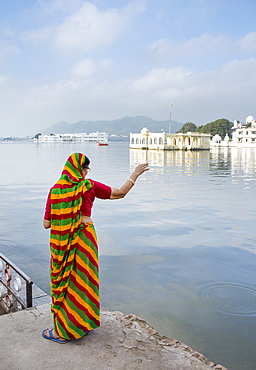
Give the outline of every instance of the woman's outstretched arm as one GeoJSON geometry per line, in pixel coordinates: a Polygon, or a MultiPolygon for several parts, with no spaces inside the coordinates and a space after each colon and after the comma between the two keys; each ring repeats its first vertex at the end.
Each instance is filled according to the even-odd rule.
{"type": "Polygon", "coordinates": [[[141,174],[148,170],[149,170],[148,165],[148,163],[144,163],[137,166],[134,171],[130,176],[130,178],[125,182],[121,188],[112,188],[110,199],[117,199],[124,198],[126,195],[131,189],[134,186],[137,179],[141,174]]]}

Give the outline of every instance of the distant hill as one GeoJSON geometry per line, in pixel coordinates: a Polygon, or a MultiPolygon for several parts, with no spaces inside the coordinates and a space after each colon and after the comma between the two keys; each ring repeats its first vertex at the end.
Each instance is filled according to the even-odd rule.
{"type": "MultiPolygon", "coordinates": [[[[106,132],[110,135],[108,136],[115,135],[120,138],[125,136],[129,137],[130,132],[136,133],[141,131],[142,128],[146,127],[152,132],[169,132],[169,120],[163,121],[157,121],[145,116],[138,116],[134,117],[125,117],[120,119],[116,119],[111,121],[80,121],[73,124],[63,121],[55,124],[46,129],[39,131],[43,134],[51,134],[78,133],[82,132],[89,133],[98,131],[101,132],[106,132]]],[[[182,127],[183,123],[175,121],[171,121],[171,132],[176,132],[182,127]]]]}

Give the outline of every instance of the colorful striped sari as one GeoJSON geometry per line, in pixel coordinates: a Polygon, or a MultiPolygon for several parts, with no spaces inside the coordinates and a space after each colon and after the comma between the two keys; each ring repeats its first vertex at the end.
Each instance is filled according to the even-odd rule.
{"type": "Polygon", "coordinates": [[[89,331],[100,326],[100,307],[99,292],[98,269],[98,250],[97,239],[94,227],[92,223],[86,224],[81,223],[81,207],[83,194],[92,187],[91,181],[83,179],[82,172],[82,167],[86,158],[82,153],[74,153],[68,158],[63,169],[61,177],[53,187],[50,194],[51,204],[51,229],[50,240],[51,262],[51,276],[52,311],[55,330],[58,335],[67,339],[74,339],[81,338],[89,331]]]}

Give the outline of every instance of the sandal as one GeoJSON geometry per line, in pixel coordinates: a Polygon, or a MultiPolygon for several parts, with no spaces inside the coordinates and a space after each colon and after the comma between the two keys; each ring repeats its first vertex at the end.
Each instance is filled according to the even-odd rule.
{"type": "Polygon", "coordinates": [[[62,339],[64,340],[59,339],[60,337],[59,338],[55,338],[53,334],[53,329],[45,329],[44,331],[43,329],[42,336],[46,339],[48,339],[56,342],[59,343],[63,344],[68,342],[68,340],[66,339],[62,339]],[[48,331],[49,336],[46,335],[46,332],[48,331]]]}
{"type": "Polygon", "coordinates": [[[84,335],[88,335],[92,333],[93,330],[89,330],[89,331],[84,334],[84,335]]]}

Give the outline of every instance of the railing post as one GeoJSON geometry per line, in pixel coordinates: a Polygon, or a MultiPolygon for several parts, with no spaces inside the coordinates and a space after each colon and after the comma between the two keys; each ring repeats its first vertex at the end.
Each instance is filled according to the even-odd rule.
{"type": "Polygon", "coordinates": [[[31,280],[30,282],[26,281],[26,298],[27,308],[32,307],[33,304],[32,303],[33,298],[32,297],[32,286],[33,282],[31,280]]]}

